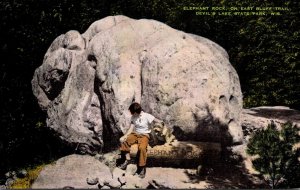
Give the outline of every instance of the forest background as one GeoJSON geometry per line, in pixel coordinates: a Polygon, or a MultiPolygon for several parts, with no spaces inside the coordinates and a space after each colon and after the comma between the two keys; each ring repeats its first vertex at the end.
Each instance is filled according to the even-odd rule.
{"type": "Polygon", "coordinates": [[[70,30],[77,30],[82,34],[95,21],[111,15],[123,15],[137,19],[144,18],[158,20],[176,29],[195,34],[205,37],[219,44],[228,52],[230,61],[237,71],[240,78],[244,104],[244,108],[267,105],[272,106],[281,105],[300,110],[300,66],[299,52],[300,48],[299,41],[299,10],[300,0],[266,0],[262,1],[244,0],[231,1],[227,0],[216,1],[208,0],[134,0],[128,1],[120,0],[3,0],[0,3],[0,144],[0,181],[5,171],[17,169],[48,162],[73,151],[63,146],[57,138],[53,136],[45,126],[46,114],[41,111],[32,92],[31,83],[34,70],[42,64],[43,57],[53,40],[58,36],[70,30]],[[281,7],[285,9],[276,9],[276,15],[269,13],[263,15],[225,15],[217,11],[215,15],[207,15],[212,13],[199,14],[200,7],[237,7],[242,13],[241,7],[267,8],[281,7]]]}

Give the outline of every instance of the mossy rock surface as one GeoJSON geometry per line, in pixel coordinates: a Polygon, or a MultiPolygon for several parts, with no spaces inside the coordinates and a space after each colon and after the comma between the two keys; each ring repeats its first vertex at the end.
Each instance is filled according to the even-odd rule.
{"type": "Polygon", "coordinates": [[[28,172],[28,173],[24,178],[20,178],[16,179],[12,185],[8,188],[15,189],[27,189],[31,188],[31,186],[35,179],[37,178],[41,171],[46,165],[47,164],[43,164],[27,170],[28,172]]]}

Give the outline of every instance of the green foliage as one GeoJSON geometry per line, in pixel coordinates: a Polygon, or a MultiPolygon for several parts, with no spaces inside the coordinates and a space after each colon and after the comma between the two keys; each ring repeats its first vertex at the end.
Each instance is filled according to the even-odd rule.
{"type": "MultiPolygon", "coordinates": [[[[289,6],[291,11],[279,17],[270,16],[268,17],[259,17],[248,21],[249,24],[246,25],[239,30],[239,38],[245,42],[237,45],[235,57],[240,62],[236,62],[238,72],[240,73],[242,84],[245,83],[242,87],[245,93],[244,96],[251,100],[245,102],[247,107],[267,104],[272,105],[278,104],[299,107],[299,99],[295,97],[299,96],[300,88],[299,83],[297,82],[300,71],[299,62],[299,53],[300,47],[298,42],[299,38],[299,26],[298,12],[299,2],[290,2],[289,6]]],[[[269,6],[274,6],[276,3],[269,3],[269,6]]]]}
{"type": "Polygon", "coordinates": [[[269,181],[272,188],[280,187],[287,188],[295,188],[300,186],[299,178],[300,176],[300,164],[298,159],[300,156],[299,152],[299,148],[294,148],[297,143],[300,143],[300,136],[299,134],[300,130],[295,124],[294,126],[288,122],[282,125],[280,130],[276,128],[276,125],[272,122],[266,129],[258,131],[254,135],[249,141],[247,148],[247,153],[253,156],[257,156],[253,163],[254,168],[266,177],[264,178],[269,181]]]}

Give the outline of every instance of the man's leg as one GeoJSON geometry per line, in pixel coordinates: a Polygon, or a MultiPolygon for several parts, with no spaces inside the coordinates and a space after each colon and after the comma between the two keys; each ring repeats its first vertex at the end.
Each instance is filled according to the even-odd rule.
{"type": "Polygon", "coordinates": [[[144,178],[146,173],[146,168],[147,152],[147,148],[149,140],[149,135],[140,135],[138,139],[138,147],[139,157],[138,166],[140,170],[139,175],[142,178],[144,178]]]}
{"type": "Polygon", "coordinates": [[[120,146],[121,154],[122,154],[126,155],[125,156],[125,162],[118,167],[124,170],[126,169],[127,165],[128,165],[131,158],[130,157],[130,149],[131,145],[135,144],[136,142],[137,144],[137,135],[132,133],[130,134],[129,134],[125,142],[121,143],[121,148],[120,146]]]}
{"type": "Polygon", "coordinates": [[[140,154],[139,155],[139,159],[138,166],[142,167],[146,165],[147,155],[147,148],[149,140],[149,137],[145,135],[140,135],[138,139],[138,150],[140,154]]]}

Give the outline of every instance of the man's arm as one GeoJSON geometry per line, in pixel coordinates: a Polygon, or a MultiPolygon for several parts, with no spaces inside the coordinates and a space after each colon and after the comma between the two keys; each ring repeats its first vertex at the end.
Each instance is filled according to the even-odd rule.
{"type": "Polygon", "coordinates": [[[133,124],[130,124],[130,126],[126,133],[120,138],[120,142],[122,142],[126,141],[127,138],[129,134],[131,134],[133,130],[134,126],[133,124]]]}
{"type": "Polygon", "coordinates": [[[127,131],[124,136],[127,136],[133,132],[134,124],[130,124],[130,126],[128,130],[127,131]]]}

